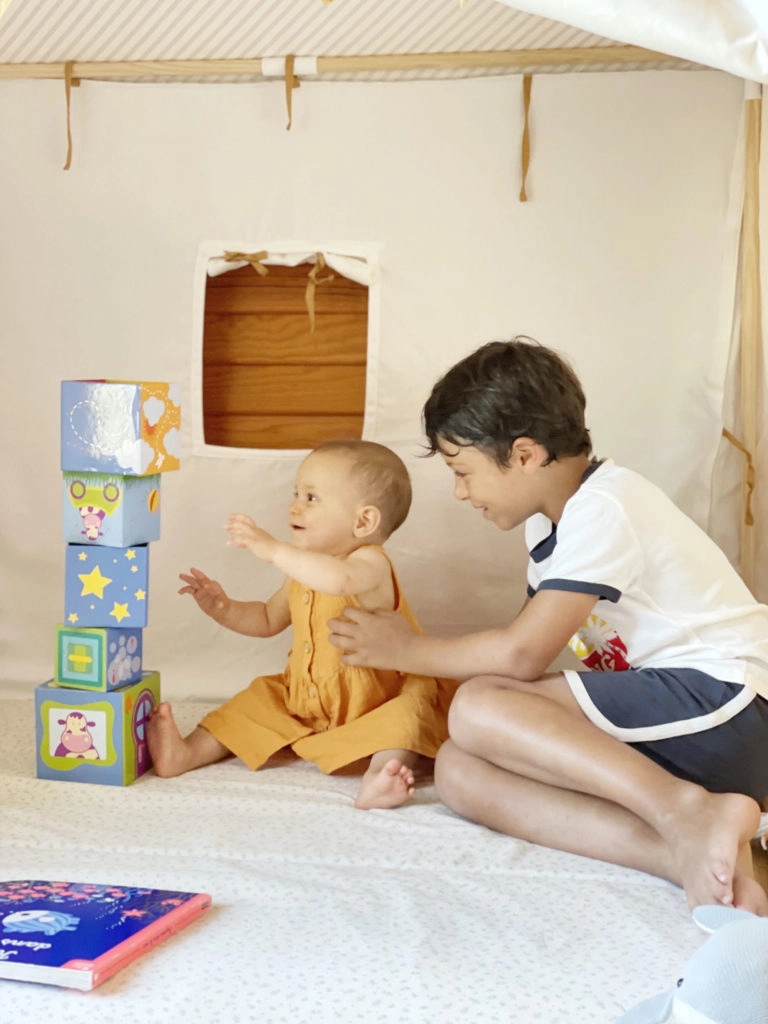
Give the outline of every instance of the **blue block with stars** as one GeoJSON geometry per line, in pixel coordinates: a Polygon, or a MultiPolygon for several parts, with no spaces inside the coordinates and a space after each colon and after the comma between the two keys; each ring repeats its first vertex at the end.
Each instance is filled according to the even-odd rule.
{"type": "Polygon", "coordinates": [[[145,672],[138,681],[108,692],[94,693],[57,685],[50,680],[35,689],[36,717],[37,777],[42,779],[124,786],[131,784],[151,767],[146,735],[146,723],[160,700],[160,676],[158,672],[145,672]]]}
{"type": "Polygon", "coordinates": [[[60,685],[95,691],[113,690],[142,678],[142,648],[143,630],[137,627],[131,628],[109,627],[74,628],[58,624],[56,632],[55,669],[54,682],[60,685]]]}
{"type": "Polygon", "coordinates": [[[68,544],[66,548],[65,575],[65,600],[64,625],[74,627],[111,626],[144,628],[147,624],[149,563],[149,545],[136,545],[125,548],[68,544]]]}

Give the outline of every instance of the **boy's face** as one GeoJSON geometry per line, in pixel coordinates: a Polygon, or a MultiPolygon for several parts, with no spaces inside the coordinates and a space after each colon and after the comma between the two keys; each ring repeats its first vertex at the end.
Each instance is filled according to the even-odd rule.
{"type": "Polygon", "coordinates": [[[297,473],[294,497],[289,508],[288,520],[294,543],[299,548],[340,556],[347,554],[359,544],[354,533],[358,510],[361,506],[347,460],[339,454],[312,453],[301,464],[297,473]]]}
{"type": "Polygon", "coordinates": [[[503,530],[510,530],[524,522],[530,515],[539,510],[535,501],[531,471],[513,448],[511,455],[511,464],[507,467],[500,467],[492,457],[475,446],[458,446],[447,441],[441,441],[440,448],[443,459],[454,474],[454,495],[458,500],[469,501],[473,508],[482,511],[483,517],[503,530]]]}

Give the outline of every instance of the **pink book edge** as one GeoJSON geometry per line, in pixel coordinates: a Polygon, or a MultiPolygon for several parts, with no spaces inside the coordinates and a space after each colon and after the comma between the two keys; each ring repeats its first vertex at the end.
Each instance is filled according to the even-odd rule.
{"type": "Polygon", "coordinates": [[[91,974],[93,988],[116,973],[128,964],[201,915],[212,903],[212,896],[201,892],[153,923],[92,961],[74,959],[60,966],[62,970],[71,970],[91,974]]]}

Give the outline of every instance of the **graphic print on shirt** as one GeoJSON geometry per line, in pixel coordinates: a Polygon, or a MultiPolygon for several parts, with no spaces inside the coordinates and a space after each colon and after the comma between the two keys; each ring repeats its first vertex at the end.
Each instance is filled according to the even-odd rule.
{"type": "Polygon", "coordinates": [[[623,671],[631,667],[627,659],[627,648],[615,629],[593,612],[569,640],[568,646],[587,667],[595,671],[623,671]]]}

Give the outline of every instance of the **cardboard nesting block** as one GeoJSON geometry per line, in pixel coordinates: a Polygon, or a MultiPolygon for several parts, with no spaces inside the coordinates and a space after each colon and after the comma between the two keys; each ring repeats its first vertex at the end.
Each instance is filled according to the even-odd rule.
{"type": "Polygon", "coordinates": [[[180,389],[177,385],[159,382],[96,380],[63,381],[61,385],[61,467],[64,471],[106,473],[136,476],[145,476],[178,469],[180,448],[180,389]]]}
{"type": "Polygon", "coordinates": [[[79,473],[63,472],[64,499],[63,510],[63,539],[70,543],[83,543],[119,547],[147,543],[160,539],[160,474],[138,477],[113,474],[79,473]]]}
{"type": "Polygon", "coordinates": [[[145,672],[139,681],[99,695],[85,693],[81,690],[58,686],[52,681],[39,685],[35,691],[36,702],[37,778],[125,786],[133,782],[152,766],[146,739],[146,723],[160,700],[160,675],[156,672],[145,672]]]}
{"type": "Polygon", "coordinates": [[[139,628],[124,628],[100,627],[77,629],[58,624],[56,632],[55,671],[54,682],[59,685],[94,691],[109,691],[139,680],[142,674],[143,629],[139,628]]]}
{"type": "Polygon", "coordinates": [[[65,601],[64,624],[70,627],[113,626],[142,628],[147,625],[148,607],[149,545],[135,545],[122,548],[68,544],[66,548],[65,571],[65,601]]]}

